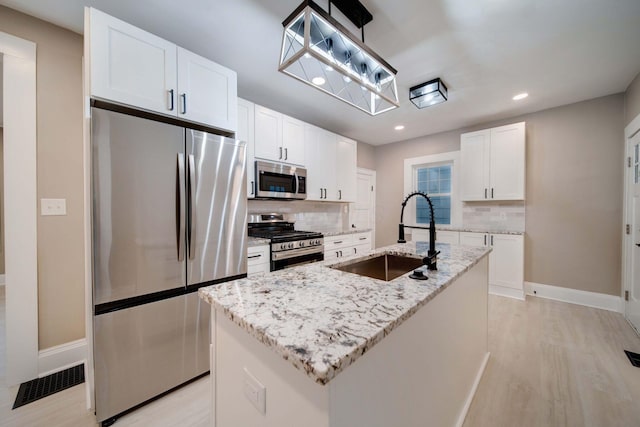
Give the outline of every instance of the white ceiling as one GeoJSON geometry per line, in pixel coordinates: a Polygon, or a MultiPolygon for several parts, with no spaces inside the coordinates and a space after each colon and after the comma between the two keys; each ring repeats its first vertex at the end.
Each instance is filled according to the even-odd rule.
{"type": "MultiPolygon", "coordinates": [[[[396,0],[361,0],[375,17],[365,28],[366,43],[396,68],[401,108],[373,117],[277,71],[283,19],[299,4],[299,0],[79,0],[0,0],[5,5],[81,33],[83,26],[83,5],[90,5],[158,35],[237,71],[239,96],[363,142],[379,145],[562,105],[624,91],[640,68],[640,0],[396,0]],[[449,102],[418,111],[408,99],[408,87],[440,76],[449,88],[449,102]],[[512,96],[525,90],[530,97],[514,103],[512,96]],[[392,128],[403,123],[407,128],[399,133],[392,128]]],[[[355,30],[339,13],[333,13],[338,20],[355,30]]],[[[319,0],[319,4],[326,8],[326,0],[319,0]]]]}

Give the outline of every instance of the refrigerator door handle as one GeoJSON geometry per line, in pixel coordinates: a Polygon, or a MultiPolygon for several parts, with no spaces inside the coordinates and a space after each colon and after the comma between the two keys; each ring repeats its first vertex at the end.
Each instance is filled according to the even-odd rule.
{"type": "Polygon", "coordinates": [[[189,193],[189,200],[188,204],[189,220],[188,238],[189,246],[189,259],[192,260],[195,258],[195,234],[193,231],[195,227],[196,215],[194,208],[194,203],[196,196],[195,162],[194,155],[188,155],[189,193]]]}
{"type": "Polygon", "coordinates": [[[185,232],[185,195],[185,170],[184,153],[177,153],[177,176],[176,183],[177,187],[176,190],[178,202],[177,212],[178,216],[177,245],[178,257],[178,261],[184,261],[184,246],[183,248],[185,232]]]}

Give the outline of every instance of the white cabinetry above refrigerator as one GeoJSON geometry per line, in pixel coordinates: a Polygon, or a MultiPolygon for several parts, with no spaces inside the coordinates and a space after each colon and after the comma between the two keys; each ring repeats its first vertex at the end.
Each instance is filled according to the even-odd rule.
{"type": "Polygon", "coordinates": [[[236,132],[237,77],[235,72],[216,63],[118,19],[89,7],[85,13],[85,30],[89,35],[89,43],[85,44],[85,53],[90,71],[89,93],[92,97],[194,122],[231,132],[236,132]]]}

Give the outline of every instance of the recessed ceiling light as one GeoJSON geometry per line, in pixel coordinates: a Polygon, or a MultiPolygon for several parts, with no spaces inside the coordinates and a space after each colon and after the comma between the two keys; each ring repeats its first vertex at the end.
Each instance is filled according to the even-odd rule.
{"type": "Polygon", "coordinates": [[[312,79],[312,83],[316,85],[321,85],[325,84],[325,79],[322,77],[315,77],[312,79]]]}
{"type": "Polygon", "coordinates": [[[522,93],[515,95],[512,99],[516,101],[519,100],[521,100],[528,97],[528,93],[522,93]]]}
{"type": "Polygon", "coordinates": [[[396,125],[394,129],[398,131],[402,130],[406,127],[403,125],[396,125]]]}

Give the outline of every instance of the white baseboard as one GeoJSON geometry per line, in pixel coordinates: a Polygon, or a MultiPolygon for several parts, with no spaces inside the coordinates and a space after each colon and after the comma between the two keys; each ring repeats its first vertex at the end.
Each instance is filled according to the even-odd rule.
{"type": "Polygon", "coordinates": [[[489,294],[512,298],[520,300],[525,300],[524,290],[515,289],[501,286],[493,285],[489,285],[489,294]]]}
{"type": "Polygon", "coordinates": [[[607,294],[597,293],[573,289],[530,282],[525,282],[525,291],[527,295],[534,296],[575,304],[617,312],[623,312],[623,302],[621,297],[607,294]]]}
{"type": "Polygon", "coordinates": [[[480,368],[477,374],[471,389],[466,399],[465,404],[459,416],[458,420],[456,424],[457,427],[462,427],[466,418],[476,392],[490,357],[490,352],[487,352],[483,360],[480,368]]]}
{"type": "Polygon", "coordinates": [[[85,338],[52,347],[39,351],[38,360],[38,367],[39,377],[43,377],[48,375],[68,368],[86,362],[87,356],[87,343],[85,338]]]}

